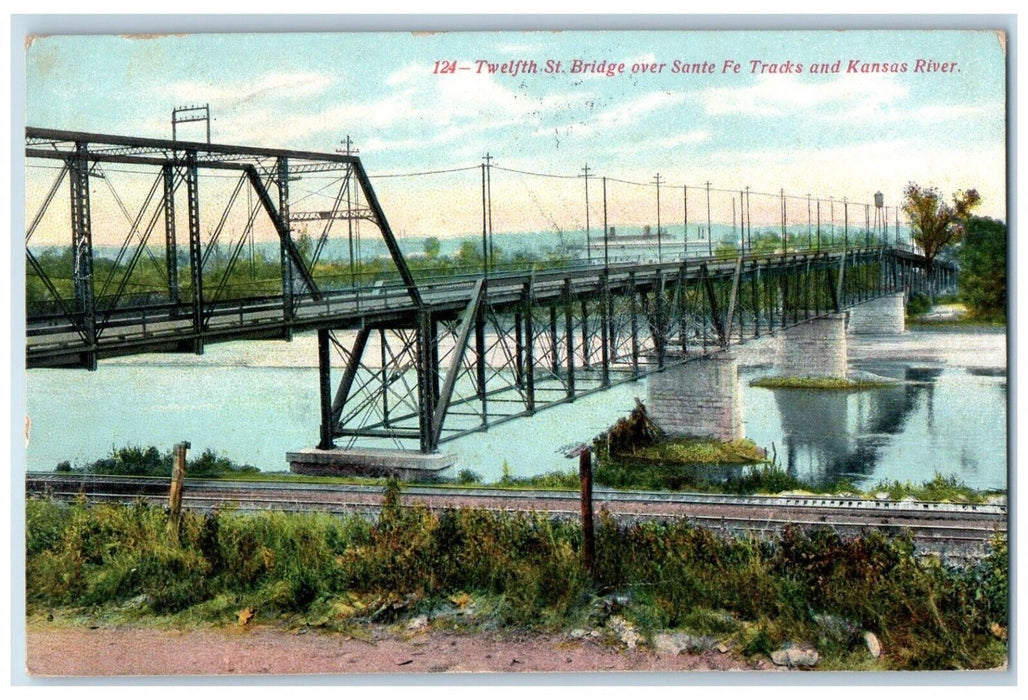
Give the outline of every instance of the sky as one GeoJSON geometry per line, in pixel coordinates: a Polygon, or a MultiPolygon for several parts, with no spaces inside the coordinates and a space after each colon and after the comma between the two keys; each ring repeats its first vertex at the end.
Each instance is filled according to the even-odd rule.
{"type": "MultiPolygon", "coordinates": [[[[713,221],[731,222],[739,190],[789,194],[790,221],[807,220],[806,194],[832,202],[833,220],[842,223],[841,199],[871,203],[875,190],[884,192],[887,207],[898,203],[907,182],[939,187],[945,195],[974,186],[984,197],[980,213],[1006,220],[1005,54],[1003,37],[988,31],[850,31],[545,32],[264,34],[201,34],[151,37],[55,36],[34,39],[26,53],[26,118],[31,126],[170,139],[170,113],[178,105],[211,104],[213,142],[332,152],[349,135],[370,174],[394,229],[401,235],[463,235],[481,228],[480,164],[487,152],[494,157],[491,178],[495,231],[585,228],[583,165],[590,165],[590,225],[602,218],[601,177],[607,176],[611,223],[656,223],[655,176],[661,174],[663,223],[705,220],[704,183],[711,182],[713,221]],[[623,64],[623,73],[572,72],[575,61],[623,64]],[[387,175],[462,168],[450,174],[392,178],[387,175]],[[560,179],[522,175],[511,170],[565,175],[560,179]],[[699,66],[702,72],[676,70],[675,62],[699,66]],[[491,73],[486,63],[518,69],[491,73]]],[[[752,196],[754,224],[777,222],[778,199],[752,196]]],[[[27,175],[27,212],[49,182],[30,171],[27,175]]],[[[203,140],[199,125],[184,125],[181,137],[203,140]]],[[[317,182],[298,185],[298,192],[315,193],[317,182]]],[[[863,205],[849,215],[863,223],[863,205]]]]}

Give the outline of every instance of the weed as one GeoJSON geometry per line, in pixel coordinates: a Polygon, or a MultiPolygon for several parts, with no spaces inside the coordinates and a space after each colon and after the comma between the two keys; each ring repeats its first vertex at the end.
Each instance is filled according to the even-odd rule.
{"type": "Polygon", "coordinates": [[[814,643],[834,669],[859,660],[859,633],[873,630],[887,651],[882,668],[982,668],[994,666],[1004,658],[1009,589],[1007,541],[995,540],[990,556],[974,565],[955,568],[915,555],[912,542],[873,532],[850,540],[830,531],[793,529],[762,539],[723,536],[682,522],[618,524],[602,511],[596,533],[596,571],[591,577],[580,564],[581,533],[578,524],[529,513],[500,513],[471,509],[437,512],[403,505],[399,483],[389,484],[378,520],[317,514],[258,513],[183,514],[180,539],[167,535],[167,516],[161,509],[139,504],[129,506],[73,504],[67,507],[33,499],[26,503],[28,614],[85,609],[117,617],[157,614],[182,625],[197,620],[236,624],[240,611],[263,620],[278,616],[297,624],[348,630],[368,621],[389,624],[421,613],[439,617],[447,627],[560,629],[572,624],[600,626],[615,611],[647,635],[669,626],[732,641],[747,654],[767,654],[789,640],[814,643]]]}
{"type": "Polygon", "coordinates": [[[778,389],[798,389],[820,391],[859,391],[878,388],[886,388],[896,386],[894,382],[825,377],[808,377],[777,376],[757,379],[750,382],[750,386],[763,388],[778,389]]]}

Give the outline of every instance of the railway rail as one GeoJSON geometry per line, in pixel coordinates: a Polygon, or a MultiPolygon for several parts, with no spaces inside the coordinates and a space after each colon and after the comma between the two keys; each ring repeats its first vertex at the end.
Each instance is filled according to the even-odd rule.
{"type": "MultiPolygon", "coordinates": [[[[594,507],[623,522],[683,519],[721,532],[762,536],[780,531],[786,527],[829,528],[846,537],[874,529],[893,536],[909,532],[920,554],[939,554],[956,560],[985,555],[994,536],[1007,533],[1007,506],[995,504],[968,504],[864,499],[838,496],[732,496],[709,494],[595,490],[594,507]]],[[[299,512],[359,513],[373,516],[381,507],[383,490],[380,486],[186,479],[183,502],[185,507],[205,511],[229,507],[242,511],[277,510],[299,512]]],[[[421,505],[438,510],[471,507],[510,512],[543,512],[557,518],[579,518],[579,494],[575,491],[438,486],[406,486],[401,494],[401,506],[421,505]]],[[[83,497],[90,501],[129,502],[140,500],[158,503],[166,501],[169,479],[45,473],[26,474],[26,494],[68,501],[83,497]]]]}

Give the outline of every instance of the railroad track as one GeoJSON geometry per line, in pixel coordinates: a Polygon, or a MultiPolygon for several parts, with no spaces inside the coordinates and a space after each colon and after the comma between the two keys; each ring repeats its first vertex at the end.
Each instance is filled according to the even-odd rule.
{"type": "MultiPolygon", "coordinates": [[[[827,527],[847,537],[876,528],[890,535],[910,533],[920,552],[956,558],[978,557],[987,551],[991,538],[1007,531],[1007,506],[990,504],[963,504],[807,496],[731,496],[707,494],[595,490],[593,507],[623,521],[684,519],[702,526],[730,533],[770,534],[789,526],[810,528],[827,527]]],[[[359,513],[374,515],[381,507],[383,488],[377,486],[186,479],[183,502],[186,507],[204,511],[230,507],[243,511],[278,510],[302,512],[359,513]]],[[[401,493],[401,506],[423,505],[436,510],[471,507],[510,512],[543,511],[559,518],[579,518],[579,495],[576,491],[529,490],[441,486],[407,486],[401,493]]],[[[26,476],[26,494],[68,501],[82,496],[92,501],[130,502],[141,499],[157,503],[166,501],[170,479],[31,473],[26,476]]]]}

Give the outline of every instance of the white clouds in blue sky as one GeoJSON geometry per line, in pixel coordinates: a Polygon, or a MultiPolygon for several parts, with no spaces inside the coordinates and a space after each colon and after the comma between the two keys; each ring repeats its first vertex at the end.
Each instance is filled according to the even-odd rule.
{"type": "Polygon", "coordinates": [[[157,137],[170,137],[170,111],[176,105],[210,103],[215,118],[212,139],[219,142],[331,151],[350,134],[371,174],[475,165],[488,150],[507,166],[575,174],[587,161],[598,175],[651,179],[658,170],[677,182],[700,183],[708,179],[729,186],[864,197],[881,188],[894,203],[908,180],[939,185],[945,191],[974,185],[984,193],[988,213],[1005,218],[1005,54],[995,33],[980,31],[605,32],[193,35],[138,39],[96,36],[38,38],[27,52],[27,122],[33,126],[157,137]],[[565,70],[575,60],[626,62],[626,73],[615,77],[542,73],[547,60],[561,61],[565,70]],[[845,71],[849,60],[907,64],[907,73],[810,75],[810,65],[838,61],[845,71]],[[513,76],[475,73],[476,59],[496,63],[516,59],[536,60],[540,73],[513,76]],[[752,60],[805,65],[800,74],[751,74],[752,60]],[[956,63],[959,73],[913,73],[917,59],[956,63]],[[708,62],[716,66],[713,74],[675,74],[670,71],[674,62],[708,62]],[[450,75],[433,75],[433,65],[443,59],[473,68],[450,75]],[[660,74],[630,74],[631,64],[666,63],[660,74]],[[725,60],[739,61],[740,73],[721,73],[725,60]]]}

